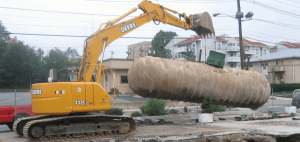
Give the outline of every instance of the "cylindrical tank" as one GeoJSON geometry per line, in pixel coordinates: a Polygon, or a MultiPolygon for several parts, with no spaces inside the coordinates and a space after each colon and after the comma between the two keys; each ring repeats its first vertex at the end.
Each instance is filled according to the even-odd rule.
{"type": "Polygon", "coordinates": [[[181,61],[170,59],[164,59],[156,57],[151,57],[147,56],[138,59],[130,66],[128,78],[130,88],[137,94],[143,97],[155,98],[159,99],[180,101],[196,103],[202,103],[205,96],[210,96],[214,105],[219,105],[257,109],[268,101],[270,94],[270,85],[267,79],[261,74],[257,72],[224,67],[225,68],[218,68],[202,63],[181,61]]]}

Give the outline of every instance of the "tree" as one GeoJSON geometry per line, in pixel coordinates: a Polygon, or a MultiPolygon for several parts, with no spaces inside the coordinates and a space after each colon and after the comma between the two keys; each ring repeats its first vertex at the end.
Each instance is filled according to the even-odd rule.
{"type": "Polygon", "coordinates": [[[46,70],[48,71],[52,68],[54,68],[58,70],[65,68],[66,66],[65,61],[66,63],[67,57],[67,56],[65,52],[55,47],[55,48],[50,50],[48,56],[44,57],[45,67],[46,65],[46,70]]]}
{"type": "Polygon", "coordinates": [[[34,49],[29,47],[29,46],[23,44],[23,43],[19,41],[16,43],[12,44],[8,44],[8,48],[7,49],[3,55],[1,60],[0,63],[0,69],[1,67],[0,75],[2,79],[0,81],[2,89],[3,88],[29,88],[30,84],[29,86],[30,74],[32,77],[32,81],[36,80],[37,76],[33,76],[36,74],[40,71],[38,59],[34,52],[34,49]]]}
{"type": "Polygon", "coordinates": [[[5,40],[3,41],[8,41],[10,38],[9,34],[10,35],[8,31],[7,31],[5,26],[3,25],[2,24],[0,20],[0,39],[5,40]]]}
{"type": "Polygon", "coordinates": [[[202,106],[201,104],[202,112],[203,113],[213,113],[214,111],[214,107],[212,103],[212,100],[210,96],[206,96],[203,101],[202,106]]]}
{"type": "MultiPolygon", "coordinates": [[[[159,57],[160,51],[161,42],[163,47],[164,47],[176,36],[177,36],[176,32],[174,32],[168,31],[170,32],[160,30],[154,37],[154,39],[152,39],[151,44],[153,49],[155,53],[153,56],[155,57],[159,57]]],[[[171,51],[167,49],[163,49],[162,52],[162,57],[165,58],[169,58],[173,57],[171,55],[171,51]]]]}
{"type": "Polygon", "coordinates": [[[193,54],[195,54],[194,51],[190,50],[186,52],[183,54],[183,56],[188,62],[189,60],[192,61],[190,60],[195,61],[196,56],[193,54]]]}

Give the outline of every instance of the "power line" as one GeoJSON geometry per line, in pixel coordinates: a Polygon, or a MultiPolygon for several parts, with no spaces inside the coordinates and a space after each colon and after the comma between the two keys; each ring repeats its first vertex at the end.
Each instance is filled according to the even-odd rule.
{"type": "MultiPolygon", "coordinates": [[[[253,3],[254,4],[255,4],[264,8],[268,9],[272,11],[286,15],[296,18],[300,18],[300,15],[298,14],[293,13],[278,9],[267,5],[256,1],[254,2],[253,3]]],[[[250,2],[246,0],[242,0],[249,3],[250,3],[252,2],[250,2]]]]}
{"type": "Polygon", "coordinates": [[[299,6],[297,6],[290,4],[282,2],[278,0],[273,0],[279,3],[281,3],[291,6],[299,8],[299,6]]]}
{"type": "Polygon", "coordinates": [[[295,25],[286,24],[274,22],[264,20],[252,18],[254,20],[255,20],[268,23],[281,26],[294,29],[299,30],[300,30],[300,28],[292,27],[293,26],[297,26],[295,25]]]}
{"type": "MultiPolygon", "coordinates": [[[[181,0],[180,1],[174,0],[160,0],[157,2],[163,2],[178,3],[222,3],[229,2],[233,2],[236,0],[195,0],[197,1],[189,0],[185,1],[181,0]]],[[[105,2],[123,2],[121,3],[130,2],[141,2],[139,1],[116,1],[100,0],[88,0],[90,1],[105,2]]]]}
{"type": "Polygon", "coordinates": [[[287,38],[279,36],[271,35],[263,33],[258,32],[254,32],[250,30],[245,30],[244,28],[244,31],[249,32],[256,33],[262,35],[270,36],[271,37],[276,37],[285,39],[294,40],[298,40],[300,39],[295,39],[287,38]]]}
{"type": "MultiPolygon", "coordinates": [[[[70,37],[89,37],[87,36],[71,35],[59,35],[43,34],[38,34],[22,33],[14,33],[0,32],[0,34],[11,34],[24,35],[28,35],[43,36],[55,36],[70,37]]],[[[173,37],[174,38],[168,37],[121,37],[119,38],[132,39],[152,39],[156,38],[165,39],[183,39],[192,38],[190,37],[177,37],[179,38],[173,37]]],[[[248,37],[244,37],[242,38],[247,38],[263,42],[276,44],[277,43],[261,40],[260,40],[253,38],[248,37]]],[[[234,38],[236,37],[232,37],[230,38],[234,38]]]]}
{"type": "Polygon", "coordinates": [[[84,13],[69,12],[55,11],[40,10],[28,9],[20,8],[6,7],[0,7],[0,8],[7,9],[21,10],[30,11],[46,12],[55,13],[71,14],[88,15],[92,15],[107,16],[121,16],[119,15],[115,15],[101,14],[84,13]]]}
{"type": "MultiPolygon", "coordinates": [[[[3,24],[12,25],[29,26],[34,26],[47,27],[62,28],[70,28],[85,29],[94,29],[92,28],[88,28],[78,27],[74,27],[60,26],[52,26],[38,25],[24,24],[7,23],[3,23],[3,24]]],[[[166,30],[166,29],[174,31],[179,31],[174,29],[170,28],[153,27],[149,26],[144,26],[139,29],[140,30],[146,30],[150,31],[148,30],[153,31],[149,29],[141,29],[144,28],[151,28],[162,29],[166,30]]]]}

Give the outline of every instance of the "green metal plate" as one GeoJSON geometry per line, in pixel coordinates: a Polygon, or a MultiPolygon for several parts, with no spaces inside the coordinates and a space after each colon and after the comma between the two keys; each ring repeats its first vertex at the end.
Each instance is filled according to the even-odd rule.
{"type": "Polygon", "coordinates": [[[226,54],[225,56],[225,54],[213,51],[210,51],[209,56],[207,59],[206,64],[207,64],[217,67],[224,67],[225,61],[226,54]]]}

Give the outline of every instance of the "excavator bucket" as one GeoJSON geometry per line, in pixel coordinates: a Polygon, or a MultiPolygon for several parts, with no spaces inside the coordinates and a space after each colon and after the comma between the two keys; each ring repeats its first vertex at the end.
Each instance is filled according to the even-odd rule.
{"type": "Polygon", "coordinates": [[[215,37],[215,32],[213,26],[212,20],[210,15],[206,12],[197,14],[194,15],[190,15],[190,17],[192,16],[193,18],[193,26],[192,30],[193,30],[200,36],[208,37],[208,35],[212,36],[212,33],[215,37]]]}

